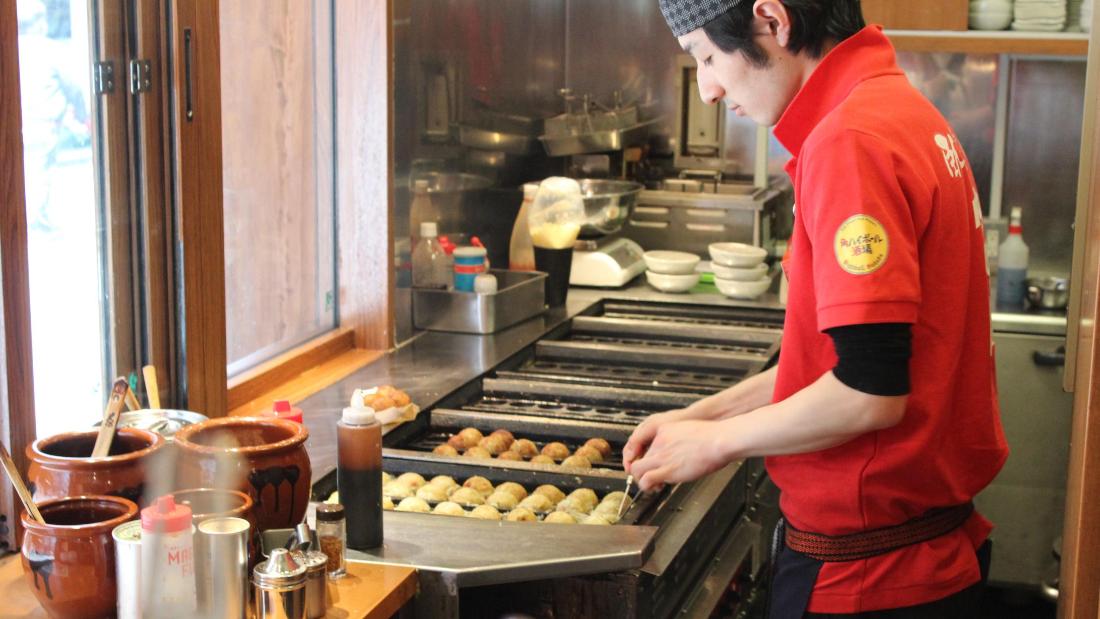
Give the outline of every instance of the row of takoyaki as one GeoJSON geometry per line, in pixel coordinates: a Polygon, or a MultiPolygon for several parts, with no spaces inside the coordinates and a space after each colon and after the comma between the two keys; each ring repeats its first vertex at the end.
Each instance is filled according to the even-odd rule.
{"type": "Polygon", "coordinates": [[[541,449],[530,439],[515,439],[511,432],[500,428],[485,437],[477,428],[468,427],[451,436],[446,443],[438,445],[432,452],[438,455],[456,456],[461,454],[467,457],[487,459],[492,458],[517,461],[528,460],[535,463],[554,464],[560,462],[562,466],[588,469],[595,463],[603,462],[611,453],[611,446],[604,438],[591,438],[573,454],[565,443],[557,442],[546,443],[541,449]]]}

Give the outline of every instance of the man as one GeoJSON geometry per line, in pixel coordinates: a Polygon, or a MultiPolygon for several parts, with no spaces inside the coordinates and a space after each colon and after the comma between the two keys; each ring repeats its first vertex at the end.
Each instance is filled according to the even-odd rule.
{"type": "Polygon", "coordinates": [[[775,564],[771,611],[772,617],[968,617],[983,580],[991,524],[973,510],[971,499],[994,478],[1008,455],[997,409],[981,210],[968,162],[946,120],[911,86],[896,63],[893,48],[879,28],[864,25],[858,0],[660,0],[661,9],[680,45],[697,60],[700,96],[769,127],[793,156],[787,168],[795,187],[796,215],[789,253],[783,264],[790,289],[782,349],[777,367],[684,409],[650,417],[636,429],[624,451],[624,461],[643,489],[695,479],[741,457],[765,456],[769,474],[780,489],[786,541],[775,564]]]}

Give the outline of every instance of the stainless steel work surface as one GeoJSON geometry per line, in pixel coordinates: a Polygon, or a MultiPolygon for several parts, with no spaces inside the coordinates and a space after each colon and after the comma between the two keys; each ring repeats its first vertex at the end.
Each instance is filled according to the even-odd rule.
{"type": "Polygon", "coordinates": [[[657,530],[650,526],[614,526],[546,525],[535,523],[483,521],[470,518],[456,518],[427,514],[384,512],[385,545],[382,549],[368,552],[349,550],[348,559],[352,561],[406,565],[417,569],[441,573],[452,579],[455,587],[467,587],[636,569],[644,563],[657,530]]]}

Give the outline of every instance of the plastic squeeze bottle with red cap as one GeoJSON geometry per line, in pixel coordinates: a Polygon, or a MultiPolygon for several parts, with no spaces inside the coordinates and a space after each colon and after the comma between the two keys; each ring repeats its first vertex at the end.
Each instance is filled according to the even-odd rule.
{"type": "Polygon", "coordinates": [[[184,617],[196,612],[196,589],[194,567],[192,511],[188,505],[177,505],[171,495],[161,497],[151,506],[141,510],[142,537],[141,542],[142,591],[140,597],[142,604],[142,615],[143,619],[154,618],[184,617]]]}
{"type": "Polygon", "coordinates": [[[286,419],[301,424],[303,423],[303,416],[301,408],[293,407],[289,401],[285,400],[279,400],[274,402],[273,409],[271,415],[282,419],[286,419]]]}

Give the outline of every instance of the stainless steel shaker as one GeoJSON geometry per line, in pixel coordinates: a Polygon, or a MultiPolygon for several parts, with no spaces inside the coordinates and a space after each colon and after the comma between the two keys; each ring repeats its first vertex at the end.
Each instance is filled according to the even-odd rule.
{"type": "Polygon", "coordinates": [[[306,619],[306,566],[298,562],[290,551],[279,547],[271,551],[268,560],[257,565],[253,572],[253,579],[255,598],[254,619],[306,619]]]}
{"type": "Polygon", "coordinates": [[[195,540],[196,558],[196,585],[200,615],[205,619],[247,619],[249,594],[247,573],[248,563],[248,540],[250,525],[247,520],[234,517],[220,517],[207,520],[199,524],[195,540]]]}
{"type": "Polygon", "coordinates": [[[301,557],[299,563],[306,566],[306,619],[323,619],[327,613],[328,599],[326,569],[328,558],[322,551],[309,551],[296,555],[301,557]]]}

